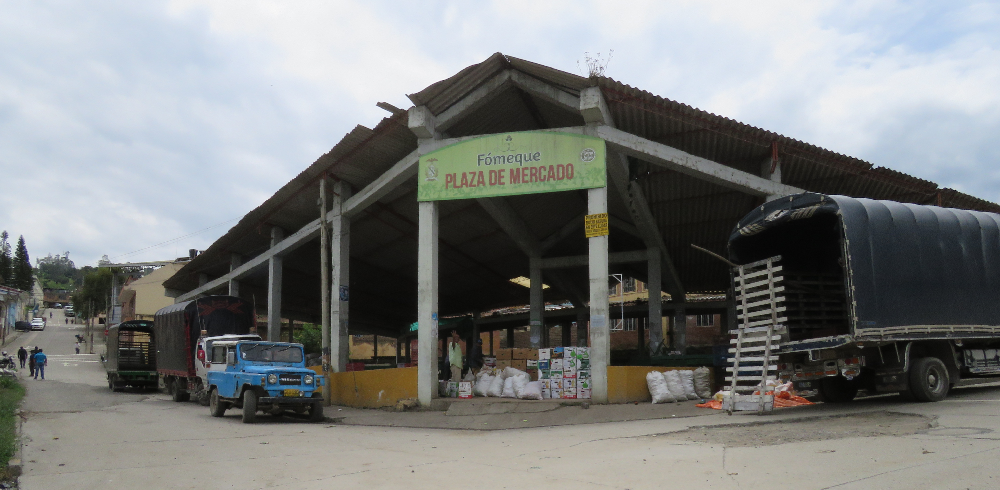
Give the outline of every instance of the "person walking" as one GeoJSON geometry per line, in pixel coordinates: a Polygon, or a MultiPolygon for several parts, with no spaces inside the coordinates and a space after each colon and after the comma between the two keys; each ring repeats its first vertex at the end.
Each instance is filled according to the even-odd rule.
{"type": "Polygon", "coordinates": [[[28,357],[29,363],[30,372],[29,376],[34,376],[36,369],[36,365],[34,356],[38,351],[36,346],[30,352],[28,357]]]}
{"type": "Polygon", "coordinates": [[[80,342],[76,342],[75,347],[76,354],[80,354],[80,342]]]}
{"type": "Polygon", "coordinates": [[[27,359],[28,353],[24,346],[21,346],[17,353],[20,365],[20,369],[24,369],[27,359]]]}
{"type": "Polygon", "coordinates": [[[34,356],[36,366],[35,367],[34,379],[38,379],[38,375],[40,374],[43,381],[45,379],[44,368],[47,364],[47,356],[44,354],[42,349],[38,349],[38,352],[34,356]]]}

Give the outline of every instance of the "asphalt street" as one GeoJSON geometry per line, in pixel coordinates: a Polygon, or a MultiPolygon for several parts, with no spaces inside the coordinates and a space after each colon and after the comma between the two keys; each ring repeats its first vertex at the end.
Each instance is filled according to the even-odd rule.
{"type": "MultiPolygon", "coordinates": [[[[26,380],[23,489],[230,488],[328,489],[333,488],[511,488],[638,489],[642,488],[823,489],[996,489],[1000,482],[1000,389],[995,385],[956,389],[943,403],[911,403],[894,396],[870,398],[843,405],[817,405],[776,411],[772,416],[726,415],[706,409],[703,415],[650,420],[493,431],[312,424],[298,418],[261,416],[255,425],[242,424],[235,409],[219,420],[197,403],[175,403],[162,393],[110,393],[97,355],[73,354],[74,336],[81,328],[52,321],[45,331],[22,336],[19,343],[42,346],[52,356],[46,381],[26,380]]],[[[393,417],[392,412],[372,411],[373,416],[393,417]]]]}

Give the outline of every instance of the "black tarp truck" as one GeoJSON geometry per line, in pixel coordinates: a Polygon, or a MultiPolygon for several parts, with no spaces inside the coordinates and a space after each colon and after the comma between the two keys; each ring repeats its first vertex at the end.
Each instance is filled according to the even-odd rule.
{"type": "Polygon", "coordinates": [[[875,392],[898,392],[921,401],[940,401],[961,377],[1000,376],[1000,214],[809,193],[775,199],[755,209],[740,221],[729,239],[729,257],[735,264],[746,264],[780,255],[781,279],[775,286],[783,297],[784,319],[777,359],[779,378],[792,380],[797,390],[814,391],[826,402],[852,401],[860,388],[875,392]]]}
{"type": "Polygon", "coordinates": [[[157,360],[157,369],[167,390],[175,401],[187,401],[193,393],[200,399],[205,398],[205,385],[197,366],[212,362],[207,357],[202,339],[231,335],[251,334],[256,331],[254,307],[240,298],[229,296],[207,296],[198,299],[167,306],[156,312],[154,320],[157,360]]]}
{"type": "Polygon", "coordinates": [[[133,320],[114,325],[107,329],[105,352],[101,359],[107,373],[108,387],[113,391],[120,391],[126,387],[145,389],[155,389],[158,384],[156,357],[154,345],[153,321],[133,320]]]}

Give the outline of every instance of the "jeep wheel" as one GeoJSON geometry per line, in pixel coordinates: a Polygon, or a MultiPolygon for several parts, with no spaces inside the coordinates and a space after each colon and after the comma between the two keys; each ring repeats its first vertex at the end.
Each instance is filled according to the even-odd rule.
{"type": "Polygon", "coordinates": [[[320,422],[324,420],[323,409],[323,402],[315,402],[310,405],[309,414],[309,420],[312,422],[320,422]]]}
{"type": "Polygon", "coordinates": [[[924,357],[914,361],[910,369],[909,378],[911,394],[919,401],[928,402],[942,401],[946,396],[950,387],[949,373],[944,363],[939,359],[932,357],[924,357]]]}
{"type": "Polygon", "coordinates": [[[248,388],[243,392],[242,415],[242,419],[243,423],[253,423],[255,420],[257,409],[257,404],[258,398],[257,393],[253,391],[253,389],[248,388]]]}
{"type": "Polygon", "coordinates": [[[213,389],[209,397],[209,402],[210,412],[211,416],[216,417],[222,417],[224,414],[227,408],[226,404],[219,399],[218,391],[213,389]]]}

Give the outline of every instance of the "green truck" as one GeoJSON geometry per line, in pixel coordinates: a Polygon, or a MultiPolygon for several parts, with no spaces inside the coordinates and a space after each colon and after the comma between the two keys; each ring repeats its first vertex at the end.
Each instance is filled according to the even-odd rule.
{"type": "Polygon", "coordinates": [[[108,386],[112,391],[120,391],[127,387],[142,389],[158,389],[158,378],[153,335],[153,321],[134,320],[124,322],[110,327],[107,331],[105,353],[101,358],[107,374],[108,386]]]}

